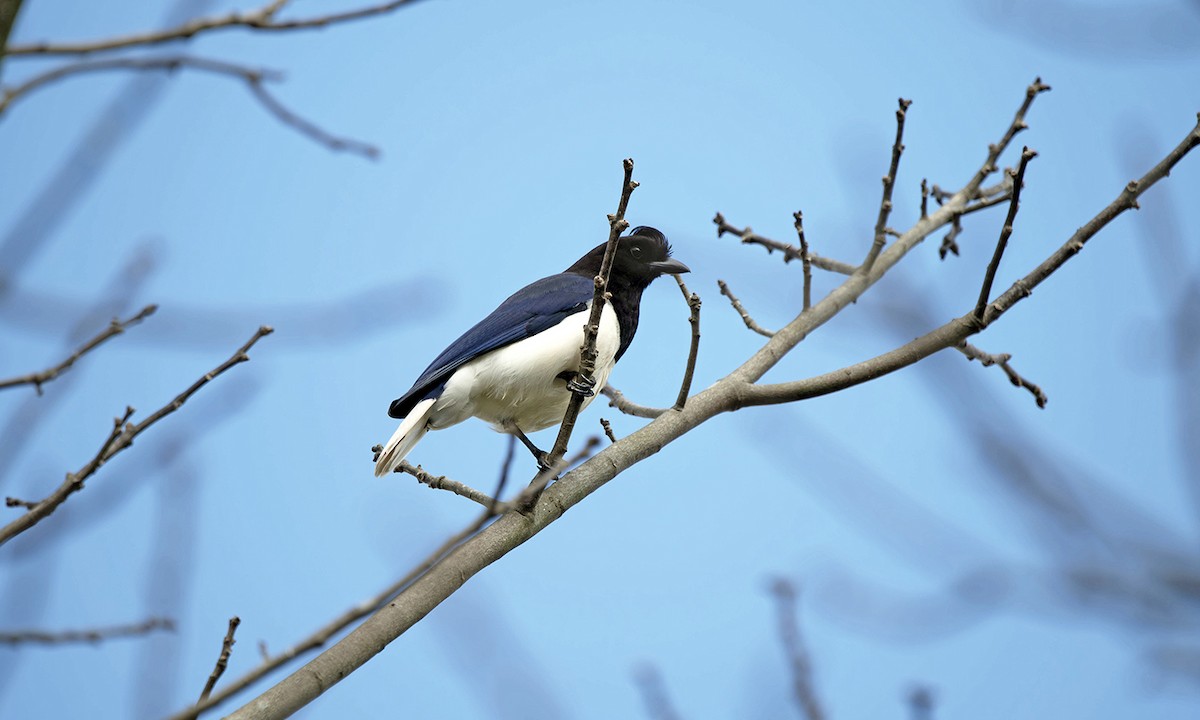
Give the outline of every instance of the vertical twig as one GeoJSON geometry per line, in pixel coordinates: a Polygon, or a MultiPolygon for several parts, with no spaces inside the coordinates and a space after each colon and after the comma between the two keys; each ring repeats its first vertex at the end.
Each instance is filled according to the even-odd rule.
{"type": "Polygon", "coordinates": [[[803,301],[802,310],[808,311],[811,306],[811,290],[812,276],[811,267],[812,263],[803,227],[803,216],[801,210],[793,213],[794,219],[794,224],[797,234],[802,256],[803,288],[803,301]]]}
{"type": "Polygon", "coordinates": [[[888,174],[882,178],[883,190],[881,203],[874,231],[874,240],[869,252],[860,269],[864,273],[869,272],[878,256],[882,251],[886,240],[887,230],[887,221],[893,206],[892,196],[901,155],[904,149],[902,141],[906,112],[912,101],[899,97],[898,102],[899,107],[896,113],[897,127],[888,174]]]}
{"type": "Polygon", "coordinates": [[[225,671],[235,642],[235,632],[240,623],[240,617],[234,616],[229,619],[227,632],[223,640],[221,650],[215,666],[206,683],[197,703],[202,703],[208,698],[218,681],[225,671]]]}
{"type": "Polygon", "coordinates": [[[679,276],[674,276],[689,307],[689,322],[692,332],[689,353],[681,386],[673,409],[682,410],[689,395],[697,359],[700,339],[700,315],[701,299],[697,294],[689,292],[683,281],[679,276]]]}
{"type": "MultiPolygon", "coordinates": [[[[595,280],[595,291],[588,322],[584,330],[584,340],[581,349],[580,376],[593,381],[597,354],[596,343],[601,315],[607,296],[607,284],[611,272],[619,237],[628,226],[625,216],[631,194],[638,184],[632,180],[634,161],[627,157],[623,162],[624,175],[619,203],[616,213],[609,215],[610,233],[600,271],[595,280]]],[[[554,445],[547,457],[547,465],[553,467],[563,458],[586,394],[581,390],[574,390],[554,445]]]]}
{"type": "Polygon", "coordinates": [[[1013,176],[1013,184],[1007,217],[1003,226],[992,258],[987,268],[979,297],[974,310],[975,320],[982,321],[997,270],[1013,230],[1013,225],[1019,206],[1019,199],[1027,163],[1038,154],[1024,146],[1019,165],[1013,176]]]}

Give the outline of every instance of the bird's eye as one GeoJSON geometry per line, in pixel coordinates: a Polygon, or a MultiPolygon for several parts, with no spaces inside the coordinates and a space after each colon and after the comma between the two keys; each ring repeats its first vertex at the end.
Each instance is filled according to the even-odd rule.
{"type": "Polygon", "coordinates": [[[631,255],[636,259],[640,258],[642,254],[642,248],[637,246],[633,246],[630,250],[631,255]]]}

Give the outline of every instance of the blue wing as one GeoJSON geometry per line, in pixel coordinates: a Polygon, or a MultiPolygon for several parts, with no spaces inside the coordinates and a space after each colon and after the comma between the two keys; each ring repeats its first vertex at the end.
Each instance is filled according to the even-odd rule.
{"type": "Polygon", "coordinates": [[[565,273],[543,278],[521,289],[505,300],[498,308],[455,341],[438,356],[413,384],[412,388],[390,405],[389,415],[394,418],[404,418],[419,401],[439,393],[455,370],[464,364],[486,353],[537,334],[557,324],[568,316],[584,309],[595,293],[593,279],[581,275],[565,273]]]}

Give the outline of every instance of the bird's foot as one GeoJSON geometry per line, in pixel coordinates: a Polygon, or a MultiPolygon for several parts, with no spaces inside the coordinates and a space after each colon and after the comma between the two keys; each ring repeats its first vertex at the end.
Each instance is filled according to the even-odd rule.
{"type": "Polygon", "coordinates": [[[591,397],[595,395],[594,389],[596,384],[595,380],[585,376],[581,373],[575,372],[573,376],[567,383],[567,389],[574,393],[580,394],[586,397],[591,397]]]}

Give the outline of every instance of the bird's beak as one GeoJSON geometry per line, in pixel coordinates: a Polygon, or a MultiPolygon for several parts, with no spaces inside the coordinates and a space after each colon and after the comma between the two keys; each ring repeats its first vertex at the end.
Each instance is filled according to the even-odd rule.
{"type": "Polygon", "coordinates": [[[670,257],[668,260],[649,263],[649,267],[662,274],[680,274],[690,272],[690,268],[679,260],[670,257]]]}

